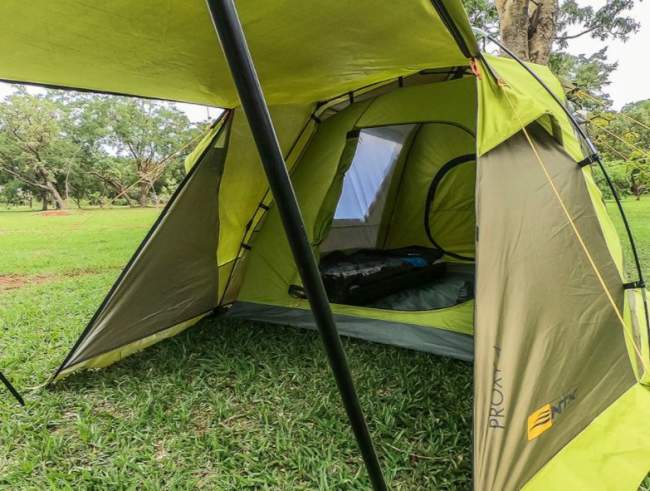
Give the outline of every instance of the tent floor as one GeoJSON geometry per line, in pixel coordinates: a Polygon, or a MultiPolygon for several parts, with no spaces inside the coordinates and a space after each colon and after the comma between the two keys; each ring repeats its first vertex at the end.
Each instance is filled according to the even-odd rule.
{"type": "MultiPolygon", "coordinates": [[[[334,315],[340,335],[363,339],[369,341],[422,351],[467,361],[473,360],[474,350],[473,336],[459,332],[433,327],[335,313],[334,315]]],[[[297,308],[241,301],[233,304],[227,315],[233,318],[251,320],[310,329],[316,329],[311,311],[305,308],[297,308]]],[[[473,315],[473,306],[468,302],[457,307],[468,307],[468,315],[473,315]]]]}

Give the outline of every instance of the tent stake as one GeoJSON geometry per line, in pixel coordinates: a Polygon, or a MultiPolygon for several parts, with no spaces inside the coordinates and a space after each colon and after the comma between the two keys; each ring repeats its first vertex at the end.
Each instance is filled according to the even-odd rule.
{"type": "Polygon", "coordinates": [[[219,38],[248,121],[278,210],[318,328],[349,419],[363,457],[370,479],[375,490],[387,490],[376,452],[358,399],[319,271],[305,228],[297,201],[257,75],[234,4],[232,0],[206,0],[215,28],[219,38]]]}

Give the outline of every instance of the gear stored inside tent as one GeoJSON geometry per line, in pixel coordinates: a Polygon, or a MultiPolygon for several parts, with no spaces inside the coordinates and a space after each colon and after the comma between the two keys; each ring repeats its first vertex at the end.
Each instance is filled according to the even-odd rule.
{"type": "Polygon", "coordinates": [[[622,248],[593,177],[590,163],[603,164],[566,110],[561,86],[548,69],[480,53],[461,3],[453,0],[408,0],[397,9],[366,0],[351,2],[239,1],[239,13],[266,99],[262,97],[232,3],[226,0],[118,1],[97,6],[84,1],[30,2],[11,0],[0,5],[0,40],[5,51],[0,79],[223,106],[227,109],[187,159],[187,175],[57,372],[56,379],[80,369],[103,367],[191,326],[209,313],[319,329],[375,489],[385,486],[336,333],[474,362],[474,486],[476,490],[635,489],[650,467],[650,416],[648,323],[643,278],[629,283],[624,275],[622,248]]]}

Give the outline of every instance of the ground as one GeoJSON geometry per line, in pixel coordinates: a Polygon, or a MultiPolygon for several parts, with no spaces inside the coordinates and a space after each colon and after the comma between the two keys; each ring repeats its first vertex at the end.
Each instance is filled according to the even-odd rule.
{"type": "MultiPolygon", "coordinates": [[[[109,368],[73,376],[49,389],[42,386],[72,345],[129,256],[157,215],[156,209],[112,209],[50,214],[21,211],[0,212],[0,367],[24,392],[29,406],[22,411],[0,387],[0,489],[160,489],[190,489],[367,489],[368,483],[316,333],[251,323],[209,321],[109,368]]],[[[465,490],[471,487],[471,458],[472,379],[470,364],[415,352],[351,340],[343,340],[387,477],[393,489],[465,490]]],[[[626,202],[646,266],[650,264],[650,199],[626,202]]]]}

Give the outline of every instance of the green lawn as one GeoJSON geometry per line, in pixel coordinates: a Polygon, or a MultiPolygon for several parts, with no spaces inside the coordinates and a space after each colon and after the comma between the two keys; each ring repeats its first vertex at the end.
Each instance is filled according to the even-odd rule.
{"type": "MultiPolygon", "coordinates": [[[[650,277],[650,196],[639,201],[633,200],[626,200],[624,203],[624,208],[633,232],[636,241],[641,262],[646,277],[650,277]]],[[[608,208],[615,224],[621,234],[625,230],[613,203],[610,203],[608,208]]],[[[634,274],[629,248],[626,248],[625,253],[629,271],[634,274]]],[[[623,235],[622,239],[623,245],[628,245],[623,235]]]]}
{"type": "MultiPolygon", "coordinates": [[[[25,392],[29,407],[23,411],[0,389],[0,489],[196,489],[367,489],[368,483],[316,333],[253,323],[205,321],[181,335],[157,345],[107,369],[73,376],[49,390],[41,387],[65,355],[156,215],[156,209],[74,211],[68,216],[44,216],[36,212],[0,212],[0,368],[25,392]]],[[[415,352],[351,340],[343,340],[388,480],[394,489],[462,490],[471,488],[471,456],[472,379],[470,364],[415,352]]],[[[647,270],[650,264],[650,199],[626,202],[647,270]]]]}
{"type": "MultiPolygon", "coordinates": [[[[44,216],[35,212],[0,212],[0,278],[4,279],[0,297],[0,366],[25,393],[29,405],[25,411],[15,405],[4,390],[0,391],[0,489],[160,489],[192,489],[198,487],[209,489],[367,489],[368,482],[317,335],[313,332],[248,323],[209,321],[109,368],[74,376],[50,389],[39,387],[60,363],[129,256],[154,219],[157,210],[78,211],[68,216],[44,216]]],[[[471,365],[402,349],[346,340],[344,344],[388,479],[396,489],[468,489],[471,475],[470,455],[472,400],[471,365]]]]}

